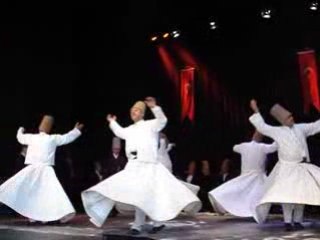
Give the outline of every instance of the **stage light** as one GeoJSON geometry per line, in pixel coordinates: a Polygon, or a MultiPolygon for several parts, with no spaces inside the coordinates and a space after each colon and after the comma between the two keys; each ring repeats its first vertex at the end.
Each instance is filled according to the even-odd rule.
{"type": "Polygon", "coordinates": [[[159,38],[156,36],[152,36],[151,39],[152,42],[154,42],[159,38]]]}
{"type": "Polygon", "coordinates": [[[310,3],[309,9],[314,11],[318,10],[318,2],[316,1],[314,1],[310,3]]]}
{"type": "Polygon", "coordinates": [[[163,36],[163,38],[167,38],[171,35],[168,33],[164,33],[163,36]]]}
{"type": "Polygon", "coordinates": [[[271,10],[270,9],[266,9],[266,10],[261,11],[261,14],[262,18],[269,19],[271,18],[271,10]]]}
{"type": "Polygon", "coordinates": [[[212,29],[213,30],[217,28],[216,22],[212,21],[210,23],[209,21],[210,29],[212,29]]]}
{"type": "Polygon", "coordinates": [[[181,34],[179,30],[176,30],[172,32],[171,35],[173,38],[178,38],[180,35],[181,34]]]}

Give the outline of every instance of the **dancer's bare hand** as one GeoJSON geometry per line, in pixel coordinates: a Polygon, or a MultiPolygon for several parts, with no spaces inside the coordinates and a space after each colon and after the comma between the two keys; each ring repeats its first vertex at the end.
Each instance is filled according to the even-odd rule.
{"type": "Polygon", "coordinates": [[[147,97],[146,96],[145,101],[146,105],[150,108],[152,108],[156,106],[156,99],[153,97],[149,97],[151,96],[147,97]]]}
{"type": "Polygon", "coordinates": [[[78,121],[75,125],[75,129],[76,128],[81,131],[83,128],[84,126],[85,125],[79,122],[78,121]]]}
{"type": "Polygon", "coordinates": [[[115,115],[109,114],[108,114],[106,118],[106,120],[109,122],[118,120],[117,119],[117,117],[115,115]]]}
{"type": "Polygon", "coordinates": [[[252,110],[256,113],[259,112],[259,109],[257,105],[257,101],[254,99],[253,98],[250,102],[250,106],[252,110]]]}

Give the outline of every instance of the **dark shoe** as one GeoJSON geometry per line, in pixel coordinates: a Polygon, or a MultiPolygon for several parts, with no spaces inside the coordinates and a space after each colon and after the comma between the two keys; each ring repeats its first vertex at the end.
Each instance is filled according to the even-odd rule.
{"type": "Polygon", "coordinates": [[[109,215],[109,217],[116,217],[118,215],[118,211],[115,209],[113,209],[109,215]]]}
{"type": "Polygon", "coordinates": [[[52,226],[62,225],[62,223],[58,220],[54,221],[50,221],[43,224],[45,225],[52,226]]]}
{"type": "Polygon", "coordinates": [[[33,222],[28,221],[27,224],[29,226],[40,226],[43,224],[39,221],[31,221],[33,222]]]}
{"type": "Polygon", "coordinates": [[[297,230],[304,230],[304,226],[300,223],[294,223],[294,229],[297,230]]]}
{"type": "Polygon", "coordinates": [[[131,235],[138,235],[142,232],[136,229],[132,228],[133,229],[130,229],[128,233],[131,235]]]}
{"type": "Polygon", "coordinates": [[[166,226],[164,224],[156,227],[152,227],[152,229],[147,233],[151,234],[155,234],[160,231],[166,226]]]}
{"type": "Polygon", "coordinates": [[[285,223],[285,231],[293,231],[294,230],[293,226],[289,223],[285,223]]]}

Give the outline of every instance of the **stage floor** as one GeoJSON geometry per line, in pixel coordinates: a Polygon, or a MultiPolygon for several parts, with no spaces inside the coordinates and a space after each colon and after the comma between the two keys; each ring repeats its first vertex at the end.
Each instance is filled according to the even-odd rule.
{"type": "MultiPolygon", "coordinates": [[[[149,237],[150,239],[161,240],[220,240],[224,239],[237,240],[289,240],[320,240],[320,221],[317,219],[307,219],[304,225],[306,229],[302,231],[289,232],[285,232],[281,220],[281,216],[272,216],[266,224],[259,226],[251,219],[242,219],[229,216],[220,216],[202,213],[193,218],[182,216],[172,221],[166,222],[166,228],[157,234],[149,235],[144,233],[140,236],[149,237]]],[[[58,226],[29,225],[27,220],[17,217],[0,217],[0,240],[72,240],[99,240],[103,239],[103,234],[120,235],[126,235],[132,218],[131,217],[119,216],[109,219],[102,228],[95,228],[88,220],[87,215],[78,215],[70,224],[58,226]]],[[[134,240],[140,238],[130,238],[134,240]]],[[[109,240],[110,238],[104,238],[109,240]]]]}

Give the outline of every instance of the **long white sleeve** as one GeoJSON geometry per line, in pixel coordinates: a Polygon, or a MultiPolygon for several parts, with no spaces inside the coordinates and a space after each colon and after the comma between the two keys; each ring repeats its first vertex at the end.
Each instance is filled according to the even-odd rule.
{"type": "Polygon", "coordinates": [[[25,145],[27,145],[31,143],[32,138],[32,134],[25,134],[23,133],[23,129],[24,128],[20,127],[17,132],[17,136],[16,136],[19,143],[25,145]]]}
{"type": "Polygon", "coordinates": [[[277,151],[278,147],[277,143],[275,142],[271,143],[273,144],[263,144],[262,147],[264,153],[269,154],[267,153],[272,153],[276,151],[277,151]]]}
{"type": "Polygon", "coordinates": [[[260,113],[256,113],[252,115],[251,115],[249,119],[249,120],[255,127],[258,131],[264,135],[272,138],[276,135],[277,131],[277,127],[269,126],[271,125],[266,124],[260,113]]]}
{"type": "Polygon", "coordinates": [[[156,106],[152,108],[151,109],[156,119],[150,120],[149,121],[152,125],[152,129],[155,131],[159,132],[166,126],[167,122],[167,118],[163,112],[160,106],[156,106]]]}
{"type": "Polygon", "coordinates": [[[244,151],[244,148],[245,144],[243,143],[235,145],[234,144],[233,151],[239,153],[240,153],[244,151]]]}
{"type": "Polygon", "coordinates": [[[302,131],[304,132],[306,136],[309,136],[314,135],[320,132],[320,120],[318,120],[312,123],[298,124],[297,124],[300,128],[301,126],[302,131]]]}
{"type": "Polygon", "coordinates": [[[127,128],[124,128],[119,125],[115,120],[112,120],[109,125],[110,128],[116,136],[122,139],[126,139],[127,137],[127,128]]]}
{"type": "Polygon", "coordinates": [[[55,141],[57,145],[58,146],[65,145],[72,142],[81,135],[81,131],[76,128],[74,128],[74,129],[65,134],[61,135],[60,134],[54,135],[53,136],[55,141]]]}

